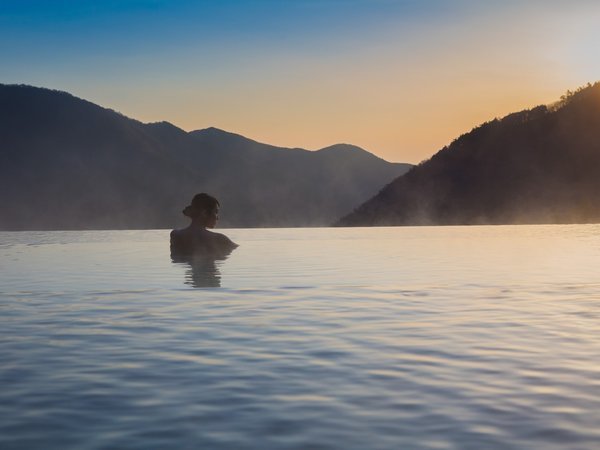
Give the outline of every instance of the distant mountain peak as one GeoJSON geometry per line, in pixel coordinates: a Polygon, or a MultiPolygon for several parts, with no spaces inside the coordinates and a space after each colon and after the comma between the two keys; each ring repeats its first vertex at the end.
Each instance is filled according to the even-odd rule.
{"type": "Polygon", "coordinates": [[[246,137],[239,134],[227,131],[216,127],[211,126],[206,128],[191,131],[188,133],[195,135],[221,136],[230,136],[241,137],[247,139],[246,137]]]}
{"type": "Polygon", "coordinates": [[[157,129],[168,130],[172,131],[183,132],[185,133],[185,131],[171,123],[167,121],[160,121],[156,122],[152,122],[145,124],[148,126],[157,129]]]}
{"type": "Polygon", "coordinates": [[[206,128],[191,131],[191,133],[227,133],[226,131],[216,127],[211,126],[206,128]]]}
{"type": "Polygon", "coordinates": [[[180,128],[169,122],[164,120],[162,121],[150,122],[146,124],[148,125],[160,127],[166,127],[180,129],[180,128]]]}
{"type": "Polygon", "coordinates": [[[32,91],[41,92],[51,93],[55,95],[59,95],[77,98],[77,97],[70,93],[65,91],[43,87],[41,87],[20,83],[11,83],[7,84],[3,83],[0,83],[0,88],[7,89],[15,89],[32,91]]]}
{"type": "Polygon", "coordinates": [[[344,143],[338,143],[322,148],[317,151],[322,152],[340,152],[357,151],[370,153],[364,149],[355,145],[348,144],[344,143]]]}
{"type": "MultiPolygon", "coordinates": [[[[358,158],[366,160],[374,160],[386,161],[378,156],[358,146],[344,143],[341,143],[328,146],[314,152],[326,157],[337,158],[342,158],[346,159],[351,158],[355,159],[358,158]]],[[[406,165],[407,169],[411,165],[406,165]]]]}

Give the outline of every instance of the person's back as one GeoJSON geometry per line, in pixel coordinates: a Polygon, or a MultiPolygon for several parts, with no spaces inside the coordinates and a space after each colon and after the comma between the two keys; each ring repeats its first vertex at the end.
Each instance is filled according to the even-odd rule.
{"type": "Polygon", "coordinates": [[[173,230],[170,235],[171,254],[174,259],[185,257],[196,254],[220,256],[229,253],[238,246],[226,236],[222,234],[210,231],[206,228],[214,228],[218,220],[219,206],[219,202],[213,197],[204,193],[195,195],[191,204],[183,210],[183,214],[191,218],[192,222],[188,227],[183,229],[173,230]]]}

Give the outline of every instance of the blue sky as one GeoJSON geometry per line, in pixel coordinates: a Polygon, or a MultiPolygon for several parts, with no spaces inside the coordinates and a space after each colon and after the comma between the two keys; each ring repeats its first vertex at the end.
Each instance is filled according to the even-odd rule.
{"type": "Polygon", "coordinates": [[[457,8],[444,6],[444,2],[424,2],[381,0],[302,0],[296,1],[266,0],[241,1],[227,0],[201,1],[182,0],[168,1],[157,0],[51,1],[3,1],[0,7],[0,19],[3,50],[17,56],[24,50],[40,57],[66,59],[99,51],[105,57],[122,55],[132,52],[151,54],[168,50],[200,50],[212,54],[230,51],[252,50],[254,46],[261,46],[260,51],[287,48],[297,49],[308,48],[318,52],[319,45],[340,39],[357,39],[363,33],[369,33],[386,21],[400,23],[452,14],[457,8]],[[56,54],[48,54],[48,50],[54,50],[56,54]]]}
{"type": "Polygon", "coordinates": [[[0,0],[0,82],[30,84],[63,90],[144,121],[167,120],[187,130],[216,126],[276,145],[318,148],[337,142],[355,143],[390,160],[416,162],[429,156],[458,135],[481,122],[520,109],[555,100],[564,91],[600,78],[595,49],[600,45],[598,27],[599,9],[592,1],[578,0],[567,2],[532,0],[525,2],[510,0],[500,3],[469,1],[333,0],[174,1],[154,0],[62,1],[0,0]]]}

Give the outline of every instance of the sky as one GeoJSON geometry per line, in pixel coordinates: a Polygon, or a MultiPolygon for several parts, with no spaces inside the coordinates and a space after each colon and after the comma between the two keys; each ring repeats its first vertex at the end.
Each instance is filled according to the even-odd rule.
{"type": "Polygon", "coordinates": [[[0,0],[0,83],[20,83],[62,90],[145,122],[168,121],[187,131],[213,126],[274,145],[315,150],[337,143],[355,144],[389,161],[419,163],[480,123],[517,111],[555,101],[567,91],[600,79],[600,2],[585,0],[472,1],[410,0],[56,0],[0,0]]]}

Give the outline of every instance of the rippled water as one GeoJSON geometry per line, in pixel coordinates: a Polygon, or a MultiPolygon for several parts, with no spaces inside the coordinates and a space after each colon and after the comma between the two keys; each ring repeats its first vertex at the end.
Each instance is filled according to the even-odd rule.
{"type": "Polygon", "coordinates": [[[227,260],[172,263],[168,253],[168,231],[117,231],[0,233],[0,448],[83,449],[118,448],[331,449],[599,449],[600,438],[600,225],[574,226],[458,227],[327,229],[225,230],[240,246],[227,260]]]}

